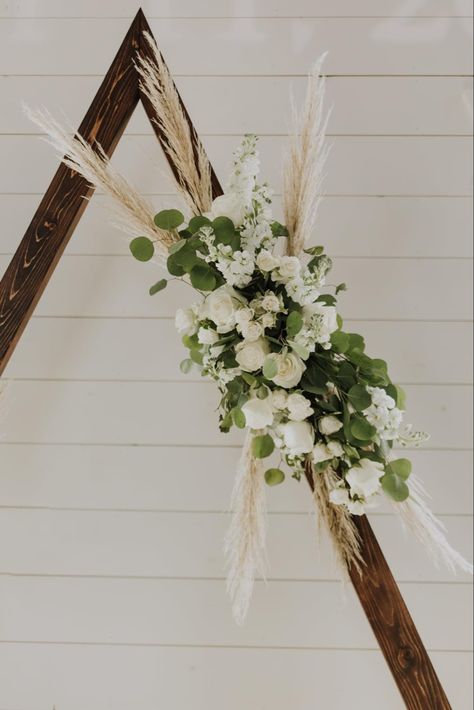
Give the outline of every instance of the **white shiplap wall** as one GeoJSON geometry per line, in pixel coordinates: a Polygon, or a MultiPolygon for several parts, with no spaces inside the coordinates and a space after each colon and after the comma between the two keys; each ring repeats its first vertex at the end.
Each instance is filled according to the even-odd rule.
{"type": "MultiPolygon", "coordinates": [[[[213,386],[179,373],[180,345],[172,326],[173,309],[189,295],[173,288],[152,300],[145,291],[157,276],[154,265],[139,265],[127,257],[126,243],[108,224],[100,195],[89,206],[7,370],[10,386],[3,401],[0,483],[0,710],[221,710],[399,709],[403,706],[352,590],[341,591],[326,542],[318,549],[307,491],[293,482],[269,493],[271,575],[267,586],[259,583],[246,627],[234,627],[224,593],[221,544],[240,437],[216,433],[213,386]]],[[[429,445],[411,455],[455,546],[471,556],[471,238],[472,0],[150,0],[142,5],[220,177],[225,177],[230,152],[245,131],[259,131],[266,175],[278,186],[280,161],[289,119],[287,93],[303,94],[305,73],[317,55],[327,49],[328,94],[334,107],[330,128],[333,143],[317,238],[336,259],[335,278],[350,283],[341,308],[352,328],[365,332],[371,351],[390,358],[393,374],[409,391],[409,418],[433,433],[429,445]]],[[[64,111],[77,124],[94,94],[138,6],[130,0],[9,0],[0,2],[0,267],[4,269],[54,171],[56,159],[21,113],[21,101],[64,111]]],[[[422,551],[403,534],[387,507],[370,518],[455,709],[471,708],[470,579],[433,568],[422,551]]],[[[137,110],[113,160],[160,206],[177,202],[161,172],[163,161],[142,111],[137,110]]]]}

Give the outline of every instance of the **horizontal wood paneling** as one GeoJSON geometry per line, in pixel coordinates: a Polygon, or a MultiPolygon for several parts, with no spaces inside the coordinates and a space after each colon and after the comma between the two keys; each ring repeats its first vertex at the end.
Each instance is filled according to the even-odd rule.
{"type": "MultiPolygon", "coordinates": [[[[329,128],[329,134],[367,134],[371,135],[392,134],[470,134],[472,110],[472,79],[465,77],[330,77],[327,83],[327,106],[333,106],[329,128]]],[[[220,135],[252,132],[260,134],[286,134],[289,130],[291,114],[288,98],[291,89],[298,103],[302,100],[306,84],[305,77],[193,77],[178,77],[177,85],[195,125],[201,135],[220,135]],[[232,95],[232,101],[215,101],[215,97],[227,94],[232,95]]],[[[22,106],[24,102],[33,107],[46,104],[53,114],[58,115],[65,111],[73,125],[78,125],[100,82],[100,78],[87,76],[7,77],[0,78],[3,111],[0,116],[0,133],[36,133],[39,129],[25,116],[22,106]]],[[[128,134],[151,133],[152,129],[141,107],[135,113],[128,128],[128,134]]]]}
{"type": "MultiPolygon", "coordinates": [[[[96,319],[34,318],[25,332],[5,372],[6,379],[32,379],[149,380],[201,380],[197,370],[186,375],[179,370],[179,363],[187,354],[176,331],[173,320],[96,319]],[[36,355],[35,359],[30,358],[33,350],[36,355]],[[166,341],[166,349],[161,348],[166,341]]],[[[348,331],[363,333],[366,339],[367,350],[371,355],[390,360],[392,380],[402,383],[472,383],[472,327],[469,323],[443,322],[413,322],[346,321],[345,327],[348,331]],[[450,357],[453,342],[458,350],[457,362],[454,368],[450,357]]]]}
{"type": "MultiPolygon", "coordinates": [[[[232,481],[240,453],[239,447],[196,448],[192,447],[81,446],[0,444],[0,473],[1,507],[34,507],[80,509],[180,511],[227,511],[229,506],[232,481]]],[[[472,514],[472,451],[433,451],[425,448],[407,452],[416,473],[430,493],[430,504],[436,513],[454,515],[472,514]]],[[[290,479],[282,486],[268,489],[266,493],[268,508],[271,512],[308,512],[313,508],[309,491],[305,484],[290,479]]],[[[389,505],[382,504],[373,514],[392,512],[389,505]]],[[[398,543],[399,538],[394,531],[393,540],[398,543]]]]}
{"type": "MultiPolygon", "coordinates": [[[[15,540],[15,546],[4,545],[0,551],[0,574],[11,575],[101,576],[219,579],[225,578],[223,542],[231,517],[225,513],[165,513],[138,511],[123,512],[1,509],[0,514],[0,529],[4,540],[15,540]]],[[[331,548],[325,534],[319,535],[312,515],[289,514],[269,516],[268,531],[269,578],[292,580],[339,580],[341,574],[335,564],[331,548]]],[[[461,572],[456,576],[444,567],[436,569],[419,543],[405,535],[398,517],[391,515],[373,515],[371,521],[396,578],[405,582],[470,582],[470,576],[461,572]]],[[[472,543],[469,539],[472,517],[441,516],[451,542],[468,558],[472,559],[472,543]]],[[[222,471],[230,489],[234,471],[222,471]]]]}
{"type": "MultiPolygon", "coordinates": [[[[332,139],[331,159],[328,164],[325,192],[329,194],[346,195],[434,195],[453,196],[470,194],[472,190],[472,173],[471,162],[465,158],[472,152],[472,138],[466,137],[349,137],[337,136],[332,139]]],[[[49,145],[35,136],[0,136],[0,160],[9,166],[8,172],[2,172],[0,180],[0,193],[41,192],[46,188],[58,161],[49,145]]],[[[165,171],[165,158],[156,140],[150,136],[124,136],[116,151],[114,163],[140,191],[148,194],[159,193],[176,193],[165,171]]],[[[262,176],[279,192],[283,156],[287,145],[287,140],[281,137],[263,137],[260,142],[263,169],[262,176]]],[[[207,136],[203,140],[218,175],[226,177],[232,153],[239,143],[239,138],[232,136],[207,136]]]]}
{"type": "MultiPolygon", "coordinates": [[[[193,0],[143,0],[141,6],[148,17],[186,17],[193,16],[197,18],[217,17],[313,17],[340,17],[355,16],[450,17],[472,15],[472,2],[468,0],[393,0],[360,0],[356,3],[351,0],[295,0],[289,8],[287,0],[241,0],[237,2],[230,0],[208,0],[198,3],[193,0]]],[[[137,10],[135,0],[104,0],[99,4],[92,0],[82,0],[78,6],[58,0],[41,0],[41,4],[33,0],[4,0],[0,8],[0,17],[31,17],[37,19],[44,17],[98,17],[123,16],[131,19],[137,10]]]]}
{"type": "MultiPolygon", "coordinates": [[[[218,394],[213,383],[157,382],[65,382],[13,381],[9,387],[7,413],[3,426],[3,440],[7,442],[53,443],[103,443],[157,445],[223,445],[241,443],[242,432],[219,433],[217,429],[217,416],[218,394]]],[[[411,385],[406,387],[409,400],[407,419],[432,434],[429,446],[436,448],[469,448],[471,444],[472,421],[471,404],[472,387],[462,385],[438,386],[426,385],[411,385]],[[448,425],[455,420],[456,426],[448,425]]]]}
{"type": "MultiPolygon", "coordinates": [[[[171,699],[173,709],[190,708],[194,710],[254,708],[260,693],[264,692],[264,705],[276,710],[313,710],[316,699],[323,707],[343,708],[349,705],[354,710],[365,710],[369,707],[400,710],[400,699],[380,651],[257,649],[111,647],[85,645],[9,644],[0,647],[0,674],[3,707],[18,710],[40,710],[65,707],[69,710],[100,710],[123,707],[138,710],[156,710],[166,697],[171,699]],[[344,682],[335,682],[333,674],[343,670],[344,682]]],[[[472,653],[431,652],[431,656],[456,710],[472,710],[472,691],[470,676],[472,653]]]]}
{"type": "MultiPolygon", "coordinates": [[[[335,284],[345,280],[351,290],[341,295],[339,309],[342,316],[348,319],[464,320],[471,318],[471,264],[469,260],[439,260],[415,259],[411,260],[373,259],[352,259],[338,258],[328,281],[335,284]]],[[[185,306],[196,296],[184,283],[172,281],[165,292],[152,298],[147,288],[164,274],[158,265],[151,262],[144,264],[127,257],[82,257],[63,256],[36,310],[38,316],[173,317],[177,306],[185,306]]],[[[0,256],[0,269],[5,267],[9,258],[0,256]]]]}
{"type": "MultiPolygon", "coordinates": [[[[63,579],[1,578],[0,583],[4,620],[2,626],[2,638],[15,641],[96,642],[149,644],[265,646],[324,648],[376,648],[372,633],[354,592],[348,589],[343,597],[339,583],[320,584],[283,582],[257,585],[249,623],[241,627],[234,625],[221,581],[133,580],[67,580],[63,579]],[[285,615],[280,615],[280,605],[288,610],[285,615]],[[339,604],[332,601],[339,594],[339,604]],[[303,616],[301,606],[307,611],[303,616]]],[[[401,586],[428,649],[447,650],[472,650],[470,625],[466,617],[439,614],[440,608],[463,608],[467,611],[470,607],[471,589],[466,585],[430,585],[429,594],[422,595],[416,585],[401,586]],[[437,614],[437,625],[431,622],[437,614]]]]}
{"type": "MultiPolygon", "coordinates": [[[[470,25],[462,18],[447,18],[435,21],[422,18],[380,20],[376,18],[336,19],[295,18],[289,19],[209,19],[204,22],[188,19],[150,21],[150,25],[173,73],[178,74],[272,74],[306,74],[317,55],[329,49],[326,71],[330,74],[425,74],[429,75],[470,74],[472,69],[470,25]]],[[[107,19],[76,19],[73,24],[74,46],[94,47],[94,51],[81,53],[71,48],[71,24],[63,19],[43,20],[30,25],[7,19],[0,20],[0,64],[3,74],[102,74],[109,64],[128,26],[129,20],[107,19]],[[37,47],[36,53],[31,51],[32,42],[37,47]]]]}
{"type": "MultiPolygon", "coordinates": [[[[411,257],[472,257],[472,207],[470,198],[448,198],[438,199],[419,197],[327,197],[322,200],[319,210],[317,226],[313,239],[325,244],[331,256],[411,257]]],[[[128,238],[110,223],[106,197],[97,194],[92,199],[67,248],[67,254],[128,254],[128,238]]],[[[9,228],[3,232],[0,243],[0,253],[13,254],[39,202],[39,195],[0,195],[0,214],[7,215],[9,228]]],[[[182,206],[181,200],[174,195],[164,196],[154,196],[151,200],[154,210],[174,206],[182,206]]],[[[274,215],[281,217],[281,200],[279,196],[274,197],[274,215]]]]}

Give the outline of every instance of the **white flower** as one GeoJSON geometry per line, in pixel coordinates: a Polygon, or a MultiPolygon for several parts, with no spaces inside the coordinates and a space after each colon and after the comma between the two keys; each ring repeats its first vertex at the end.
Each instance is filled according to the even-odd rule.
{"type": "Polygon", "coordinates": [[[275,360],[277,367],[277,374],[272,379],[273,382],[280,387],[290,389],[298,384],[306,367],[301,359],[295,354],[291,352],[287,353],[273,353],[271,357],[275,360]]]}
{"type": "Polygon", "coordinates": [[[244,339],[248,341],[253,342],[257,340],[261,337],[263,333],[263,329],[261,325],[256,321],[251,321],[246,323],[241,326],[241,332],[244,339]]]}
{"type": "Polygon", "coordinates": [[[328,415],[321,418],[318,424],[320,432],[325,435],[330,435],[337,432],[343,427],[343,423],[334,415],[328,415]]]}
{"type": "Polygon", "coordinates": [[[267,341],[263,338],[260,338],[253,342],[243,341],[236,346],[235,351],[235,357],[242,370],[249,372],[254,372],[262,367],[265,359],[269,352],[269,346],[267,341]]]}
{"type": "Polygon", "coordinates": [[[344,455],[344,450],[340,442],[336,440],[330,440],[327,444],[327,448],[331,454],[332,457],[340,457],[344,455]]]}
{"type": "Polygon", "coordinates": [[[373,461],[369,459],[363,458],[346,473],[346,480],[350,487],[352,496],[356,495],[359,497],[368,498],[379,491],[381,487],[380,479],[384,474],[384,467],[381,463],[373,461]]]}
{"type": "Polygon", "coordinates": [[[287,408],[289,412],[289,419],[296,421],[302,421],[311,416],[314,412],[311,406],[311,402],[301,394],[297,393],[293,393],[288,396],[287,403],[287,408]]]}
{"type": "Polygon", "coordinates": [[[342,505],[346,506],[351,514],[356,515],[363,515],[365,511],[365,507],[363,501],[354,501],[350,498],[348,490],[344,487],[339,487],[330,491],[329,498],[332,503],[336,505],[342,505]]]}
{"type": "Polygon", "coordinates": [[[291,421],[280,426],[280,431],[285,447],[291,456],[297,456],[308,453],[312,450],[314,442],[314,431],[312,426],[307,422],[297,422],[291,421]]]}
{"type": "Polygon", "coordinates": [[[271,392],[270,396],[272,407],[276,410],[284,410],[286,407],[288,395],[284,389],[276,389],[271,392]]]}
{"type": "Polygon", "coordinates": [[[264,329],[265,328],[272,328],[275,326],[276,318],[275,319],[275,314],[271,313],[265,313],[260,317],[260,321],[264,329]]]}
{"type": "Polygon", "coordinates": [[[213,220],[221,216],[225,216],[232,220],[232,221],[236,227],[240,226],[244,219],[246,212],[246,206],[239,195],[237,193],[230,192],[218,197],[213,201],[210,212],[206,215],[212,220],[213,220]]]}
{"type": "Polygon", "coordinates": [[[260,301],[261,308],[266,311],[277,313],[281,310],[282,307],[281,298],[276,294],[272,291],[267,291],[263,296],[260,301]]]}
{"type": "Polygon", "coordinates": [[[254,313],[253,309],[247,307],[243,307],[238,310],[235,315],[236,324],[241,328],[246,324],[247,324],[254,318],[254,313]]]}
{"type": "Polygon", "coordinates": [[[396,403],[394,399],[389,395],[387,393],[384,389],[376,387],[366,387],[367,390],[371,396],[372,402],[376,407],[384,407],[388,409],[394,408],[396,403]]]}
{"type": "Polygon", "coordinates": [[[269,397],[262,399],[256,397],[249,400],[242,406],[242,410],[245,416],[247,426],[253,429],[263,429],[266,427],[271,425],[273,421],[273,412],[271,402],[269,397]]]}
{"type": "Polygon", "coordinates": [[[314,463],[318,463],[326,461],[329,461],[332,457],[331,453],[328,448],[324,443],[320,442],[314,446],[312,454],[314,463]]]}
{"type": "Polygon", "coordinates": [[[399,432],[403,419],[403,412],[395,406],[396,402],[392,397],[388,395],[384,389],[376,387],[366,387],[367,390],[371,396],[372,400],[372,404],[362,412],[370,424],[376,428],[381,439],[386,440],[393,440],[399,437],[399,432]]]}
{"type": "Polygon", "coordinates": [[[292,256],[280,256],[278,267],[273,270],[271,278],[276,281],[286,282],[299,276],[301,269],[301,263],[298,257],[292,256]]]}
{"type": "Polygon", "coordinates": [[[318,302],[304,306],[302,310],[303,319],[308,330],[312,337],[313,341],[324,345],[330,343],[330,335],[338,329],[337,316],[337,310],[332,306],[323,305],[325,304],[318,302]]]}
{"type": "Polygon", "coordinates": [[[203,304],[201,311],[201,317],[209,319],[215,323],[218,333],[226,333],[234,329],[236,324],[236,312],[241,304],[241,298],[233,288],[225,284],[209,294],[203,304]]]}
{"type": "Polygon", "coordinates": [[[195,311],[191,308],[184,309],[180,308],[176,311],[175,318],[175,326],[179,333],[182,333],[187,335],[191,335],[195,333],[197,325],[197,320],[195,311]]]}
{"type": "Polygon", "coordinates": [[[262,250],[258,255],[256,259],[256,263],[259,269],[264,272],[269,272],[278,267],[280,263],[280,258],[276,257],[270,252],[266,250],[262,250]]]}
{"type": "Polygon", "coordinates": [[[215,343],[219,340],[219,335],[213,329],[209,328],[205,328],[201,327],[198,332],[198,342],[205,345],[211,345],[215,343]]]}

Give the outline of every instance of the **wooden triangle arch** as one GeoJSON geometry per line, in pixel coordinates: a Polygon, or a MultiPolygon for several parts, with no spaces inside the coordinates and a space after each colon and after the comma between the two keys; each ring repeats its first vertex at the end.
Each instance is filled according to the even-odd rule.
{"type": "MultiPolygon", "coordinates": [[[[92,194],[93,188],[80,176],[61,164],[0,283],[0,376],[3,371],[77,224],[88,203],[85,198],[92,194]]],[[[362,552],[365,563],[363,576],[353,569],[348,571],[361,603],[407,707],[411,710],[446,710],[450,705],[367,518],[363,516],[354,518],[362,539],[362,552]]],[[[162,146],[166,146],[166,136],[162,134],[154,121],[154,110],[145,96],[141,93],[134,58],[138,52],[153,62],[153,56],[143,36],[144,31],[152,33],[143,13],[140,9],[79,128],[79,133],[90,142],[96,140],[110,157],[113,152],[137,104],[141,100],[156,135],[162,146]]],[[[213,197],[222,194],[222,189],[216,176],[212,171],[213,197]]],[[[195,141],[199,140],[187,113],[195,141]]],[[[176,174],[173,164],[168,158],[172,171],[176,174]]]]}

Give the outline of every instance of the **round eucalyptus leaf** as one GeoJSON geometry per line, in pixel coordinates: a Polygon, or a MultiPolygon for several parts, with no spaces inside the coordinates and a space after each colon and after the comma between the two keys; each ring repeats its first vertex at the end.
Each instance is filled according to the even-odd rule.
{"type": "Polygon", "coordinates": [[[300,312],[296,311],[291,311],[288,316],[286,322],[287,337],[292,338],[298,333],[299,333],[303,326],[303,318],[300,312]]]}
{"type": "Polygon", "coordinates": [[[262,459],[269,456],[273,453],[275,446],[272,437],[268,434],[263,435],[255,436],[252,441],[252,454],[255,456],[253,457],[262,459]]]}
{"type": "Polygon", "coordinates": [[[367,408],[371,405],[372,401],[371,397],[365,386],[360,384],[357,384],[349,389],[348,396],[351,403],[357,411],[362,411],[367,408]]]}
{"type": "Polygon", "coordinates": [[[267,485],[271,486],[275,486],[280,484],[284,481],[285,477],[284,472],[280,469],[276,468],[271,468],[266,470],[264,475],[267,485]]]}
{"type": "Polygon", "coordinates": [[[357,439],[361,441],[365,441],[370,440],[376,435],[377,431],[363,416],[357,416],[352,418],[350,428],[352,435],[357,439]]]}
{"type": "Polygon", "coordinates": [[[386,467],[387,473],[396,475],[404,481],[408,479],[410,475],[412,470],[412,466],[411,461],[405,458],[401,458],[391,461],[386,467]]]}
{"type": "Polygon", "coordinates": [[[134,258],[142,262],[149,261],[153,257],[154,253],[154,245],[152,241],[147,237],[143,237],[134,238],[129,244],[129,248],[134,258]]]}
{"type": "Polygon", "coordinates": [[[194,235],[200,228],[204,226],[208,226],[212,224],[210,220],[207,217],[200,215],[194,217],[189,221],[188,230],[194,235]]]}
{"type": "Polygon", "coordinates": [[[179,210],[173,209],[163,210],[156,214],[154,218],[154,222],[156,226],[162,229],[167,231],[171,231],[177,229],[184,221],[184,216],[179,210]]]}
{"type": "Polygon", "coordinates": [[[161,279],[152,286],[150,287],[149,292],[150,295],[154,295],[159,292],[166,288],[168,281],[165,279],[161,279]]]}
{"type": "Polygon", "coordinates": [[[386,494],[397,502],[402,502],[409,497],[409,489],[404,480],[395,474],[386,474],[381,478],[382,487],[386,494]]]}
{"type": "Polygon", "coordinates": [[[191,269],[190,274],[191,282],[194,288],[203,291],[212,291],[216,285],[216,278],[211,268],[204,263],[198,263],[191,269]]]}

